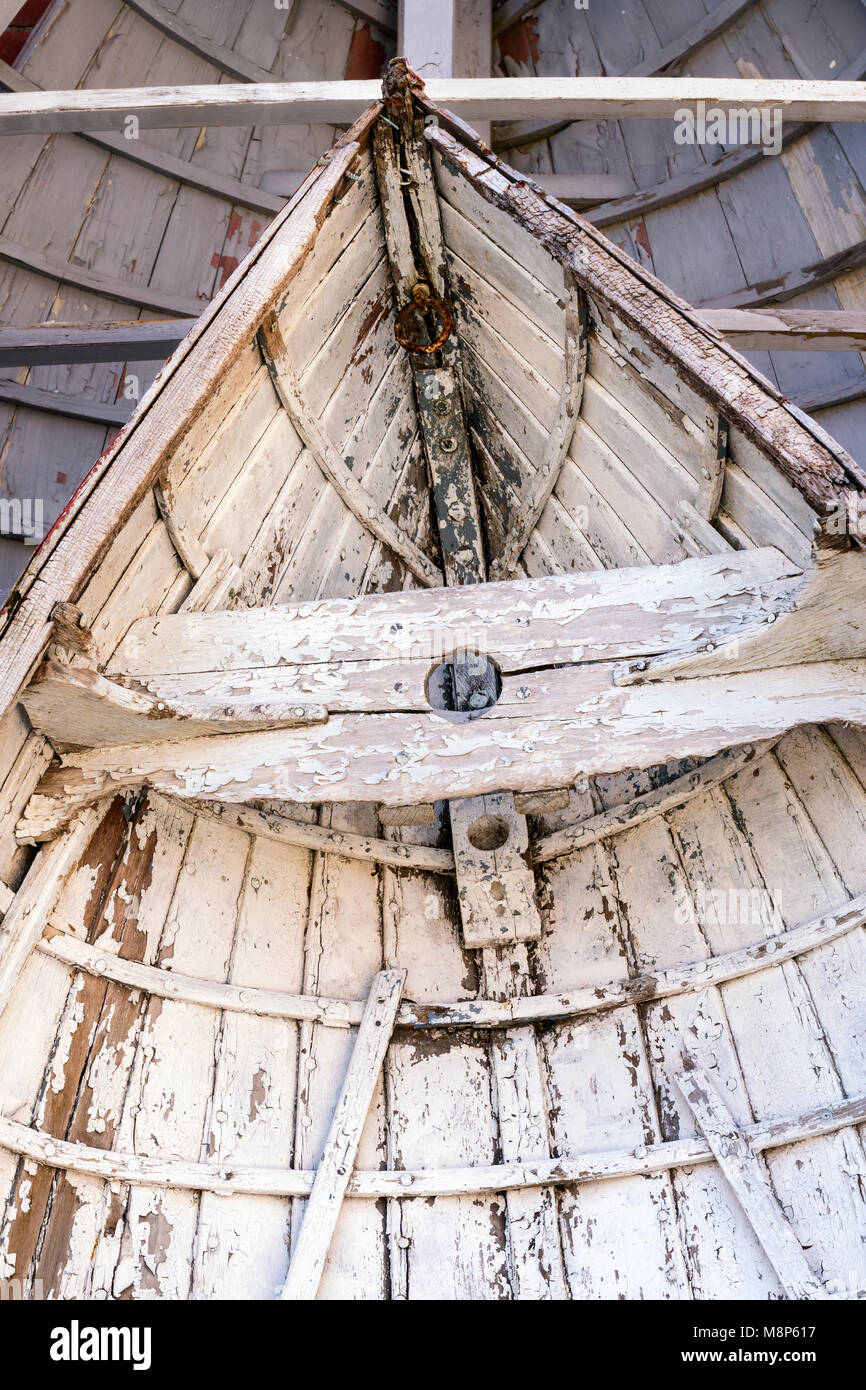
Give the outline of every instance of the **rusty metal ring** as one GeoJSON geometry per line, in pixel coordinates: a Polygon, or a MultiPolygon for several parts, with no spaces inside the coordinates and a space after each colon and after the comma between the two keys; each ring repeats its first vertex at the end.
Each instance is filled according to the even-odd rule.
{"type": "Polygon", "coordinates": [[[402,347],[410,351],[430,354],[438,350],[449,338],[452,328],[452,317],[449,308],[440,300],[433,295],[428,286],[421,283],[414,286],[412,292],[412,300],[398,314],[395,325],[395,338],[402,347]],[[421,343],[412,339],[407,332],[410,320],[417,312],[432,310],[441,321],[441,328],[433,341],[429,343],[421,343]]]}

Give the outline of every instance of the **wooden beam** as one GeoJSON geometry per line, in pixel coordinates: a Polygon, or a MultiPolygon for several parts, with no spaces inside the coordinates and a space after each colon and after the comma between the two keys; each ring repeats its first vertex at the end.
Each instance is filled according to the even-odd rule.
{"type": "Polygon", "coordinates": [[[37,366],[87,362],[163,361],[196,324],[197,318],[178,319],[99,323],[73,323],[49,322],[25,328],[0,328],[0,367],[37,366]]]}
{"type": "Polygon", "coordinates": [[[866,347],[866,312],[857,311],[812,309],[788,310],[719,308],[711,309],[703,308],[698,311],[701,318],[707,325],[742,350],[863,351],[866,347]]]}
{"type": "Polygon", "coordinates": [[[329,717],[326,707],[293,696],[290,700],[269,703],[242,695],[226,705],[206,695],[172,705],[149,694],[125,688],[92,670],[48,660],[40,667],[21,699],[33,726],[58,746],[92,746],[119,743],[147,743],[191,739],[210,735],[323,722],[329,717]]]}
{"type": "MultiPolygon", "coordinates": [[[[656,1143],[636,1150],[588,1151],[568,1157],[447,1168],[355,1170],[350,1179],[346,1195],[367,1200],[489,1195],[550,1185],[571,1186],[713,1163],[714,1155],[705,1139],[692,1138],[656,1143]]],[[[239,1194],[278,1197],[307,1197],[316,1175],[311,1171],[254,1165],[197,1162],[94,1147],[55,1138],[28,1125],[0,1116],[0,1148],[55,1170],[75,1172],[92,1179],[160,1189],[213,1192],[231,1197],[239,1194]]],[[[748,1126],[743,1135],[755,1152],[783,1148],[861,1125],[866,1121],[866,1096],[859,1095],[806,1112],[748,1126]]]]}
{"type": "Polygon", "coordinates": [[[0,260],[6,260],[30,272],[64,284],[70,284],[103,296],[163,313],[175,314],[181,317],[196,316],[207,307],[207,301],[186,295],[163,291],[142,283],[135,283],[121,277],[91,270],[68,261],[58,260],[0,235],[0,260]]]}
{"type": "Polygon", "coordinates": [[[802,1249],[771,1188],[755,1152],[738,1127],[704,1071],[696,1067],[679,1075],[677,1083],[725,1178],[737,1197],[788,1298],[813,1300],[827,1297],[826,1291],[809,1267],[802,1249]]]}
{"type": "Polygon", "coordinates": [[[59,414],[68,417],[101,424],[122,425],[128,420],[133,408],[133,402],[115,403],[105,403],[84,396],[72,397],[59,392],[33,387],[4,379],[0,379],[0,401],[30,409],[59,414]]]}
{"type": "Polygon", "coordinates": [[[471,454],[457,375],[448,367],[418,367],[414,374],[418,413],[429,468],[446,580],[449,585],[485,582],[486,570],[481,539],[481,529],[472,474],[471,454]]]}
{"type": "MultiPolygon", "coordinates": [[[[704,991],[734,980],[746,979],[861,931],[866,922],[866,895],[858,895],[832,916],[822,916],[719,955],[704,957],[667,969],[548,994],[526,995],[502,994],[495,979],[485,980],[486,997],[475,996],[456,1002],[402,1003],[395,1026],[418,1030],[453,1028],[507,1030],[515,1026],[591,1017],[615,1010],[704,991]]],[[[103,944],[85,942],[54,912],[36,949],[70,967],[161,998],[166,997],[221,1011],[309,1022],[342,1029],[361,1023],[364,1000],[293,994],[261,987],[242,986],[183,974],[105,952],[103,944]]],[[[324,852],[341,853],[339,846],[332,842],[324,852]]],[[[510,953],[496,953],[500,962],[507,961],[510,953]]],[[[418,868],[419,864],[408,861],[401,867],[418,868]]]]}
{"type": "Polygon", "coordinates": [[[701,310],[754,307],[766,304],[783,302],[836,279],[866,265],[866,240],[861,240],[840,251],[792,270],[782,275],[753,283],[740,290],[716,299],[697,302],[695,307],[701,310]]]}
{"type": "MultiPolygon", "coordinates": [[[[618,684],[631,685],[648,681],[724,675],[736,672],[758,672],[771,668],[866,657],[866,627],[861,616],[866,608],[866,557],[860,549],[819,551],[817,562],[784,600],[779,610],[757,621],[748,621],[720,642],[691,642],[679,652],[623,666],[614,676],[618,684]]],[[[839,529],[850,526],[848,514],[842,511],[838,519],[839,529]]],[[[854,502],[866,502],[861,493],[852,493],[854,502]]]]}
{"type": "MultiPolygon", "coordinates": [[[[786,121],[866,121],[866,107],[860,83],[838,80],[610,77],[534,78],[432,79],[427,85],[428,98],[471,123],[483,119],[639,119],[672,120],[684,107],[695,108],[698,102],[721,112],[751,108],[781,111],[786,121]]],[[[131,116],[144,128],[301,123],[349,124],[380,98],[380,86],[376,80],[355,81],[237,84],[2,94],[0,98],[0,135],[80,131],[121,130],[131,116]]]]}
{"type": "Polygon", "coordinates": [[[285,672],[288,685],[295,670],[338,664],[354,683],[377,667],[386,681],[416,660],[424,665],[480,643],[505,674],[575,661],[586,663],[649,655],[684,648],[692,638],[718,643],[728,631],[777,611],[802,580],[802,571],[772,547],[686,560],[675,564],[588,572],[439,591],[411,590],[237,612],[148,616],[133,623],[110,663],[107,673],[139,682],[173,681],[236,671],[285,672]]]}
{"type": "Polygon", "coordinates": [[[396,1020],[406,976],[405,969],[377,973],[372,984],[345,1079],[339,1095],[323,1153],[305,1209],[299,1236],[294,1244],[287,1278],[281,1296],[284,1301],[310,1301],[315,1299],[355,1161],[361,1137],[396,1020]]]}
{"type": "MultiPolygon", "coordinates": [[[[83,135],[90,143],[119,155],[131,162],[210,194],[224,198],[248,208],[274,214],[284,206],[285,196],[279,196],[280,189],[264,185],[258,188],[200,164],[178,158],[141,140],[128,140],[124,136],[104,133],[100,135],[83,135]]],[[[9,91],[34,92],[42,89],[0,59],[0,84],[9,91]]]]}
{"type": "Polygon", "coordinates": [[[612,664],[559,668],[532,677],[506,677],[501,702],[478,719],[456,723],[425,713],[368,713],[340,715],[317,727],[189,739],[183,743],[123,745],[64,755],[59,766],[45,773],[15,832],[23,843],[51,838],[79,808],[111,793],[144,785],[177,796],[235,802],[264,798],[305,803],[373,800],[394,805],[566,785],[582,777],[647,767],[680,758],[707,758],[725,748],[775,737],[803,724],[837,722],[866,726],[866,660],[820,662],[730,675],[652,681],[640,686],[615,686],[612,664]]]}

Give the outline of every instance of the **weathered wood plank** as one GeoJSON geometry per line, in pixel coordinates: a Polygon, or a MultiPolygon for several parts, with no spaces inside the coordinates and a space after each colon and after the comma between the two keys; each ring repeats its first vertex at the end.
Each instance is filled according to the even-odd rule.
{"type": "Polygon", "coordinates": [[[406,971],[382,971],[374,978],[343,1086],[339,1095],[324,1151],[307,1203],[301,1229],[293,1250],[288,1276],[281,1296],[284,1300],[306,1301],[315,1299],[356,1156],[363,1128],[395,1022],[406,976],[406,971]]]}
{"type": "Polygon", "coordinates": [[[72,397],[56,391],[37,388],[0,378],[0,400],[29,410],[44,411],[76,419],[117,426],[126,423],[133,409],[130,403],[107,403],[81,396],[72,397]]]}
{"type": "MultiPolygon", "coordinates": [[[[430,714],[345,714],[317,728],[196,738],[181,744],[124,745],[63,756],[61,766],[45,774],[15,832],[24,843],[49,838],[81,807],[115,790],[144,784],[185,797],[238,802],[260,797],[306,802],[369,800],[397,804],[569,784],[581,776],[650,766],[685,757],[703,758],[738,744],[771,738],[801,724],[849,721],[860,726],[866,721],[866,661],[840,661],[622,687],[613,684],[610,666],[554,670],[533,685],[538,707],[517,715],[509,702],[472,721],[457,724],[430,714]]],[[[523,679],[513,675],[503,684],[509,693],[523,679]]]]}
{"type": "Polygon", "coordinates": [[[793,588],[774,617],[769,614],[754,624],[747,622],[740,631],[721,643],[684,650],[676,656],[657,657],[647,664],[627,664],[615,679],[627,683],[660,677],[707,675],[749,670],[756,671],[774,666],[866,656],[866,639],[860,614],[866,599],[866,559],[860,550],[843,551],[819,551],[817,562],[807,571],[799,585],[793,588]]]}
{"type": "Polygon", "coordinates": [[[196,323],[196,319],[175,319],[171,320],[142,320],[125,323],[73,323],[51,322],[28,328],[0,328],[0,366],[35,366],[87,362],[161,361],[170,354],[196,323]]]}
{"type": "Polygon", "coordinates": [[[50,913],[56,905],[68,877],[76,868],[82,852],[99,823],[101,812],[97,805],[77,819],[67,832],[49,849],[41,852],[5,914],[0,929],[0,1015],[9,1003],[13,988],[32,950],[42,933],[50,913]]]}
{"type": "Polygon", "coordinates": [[[826,1297],[826,1292],[809,1267],[796,1236],[786,1220],[763,1172],[756,1155],[701,1068],[694,1068],[678,1076],[678,1084],[727,1180],[733,1188],[789,1297],[793,1299],[818,1299],[826,1297]]]}
{"type": "Polygon", "coordinates": [[[714,641],[726,630],[778,610],[782,598],[793,590],[802,572],[771,548],[685,560],[681,564],[510,581],[506,584],[426,592],[418,590],[231,613],[176,615],[141,619],[134,623],[110,663],[109,672],[146,680],[158,673],[176,675],[332,662],[429,660],[459,649],[479,646],[509,672],[543,664],[541,653],[558,652],[558,661],[608,661],[633,646],[636,655],[685,646],[690,635],[714,641]]]}
{"type": "Polygon", "coordinates": [[[90,746],[120,742],[153,742],[280,726],[287,727],[326,720],[329,714],[323,705],[304,702],[271,703],[241,698],[226,704],[219,700],[192,698],[174,705],[144,692],[126,688],[83,666],[72,666],[49,660],[44,662],[21,699],[34,727],[57,745],[90,746]]]}
{"type": "Polygon", "coordinates": [[[813,309],[797,310],[718,308],[700,308],[700,316],[709,326],[740,348],[750,350],[853,351],[866,349],[866,313],[854,310],[813,309]]]}
{"type": "Polygon", "coordinates": [[[512,943],[539,939],[541,923],[535,901],[535,879],[527,864],[528,834],[525,816],[515,812],[512,797],[506,792],[466,800],[455,798],[449,802],[458,896],[465,944],[472,949],[507,946],[512,943]]]}
{"type": "MultiPolygon", "coordinates": [[[[566,1158],[444,1168],[356,1170],[348,1182],[347,1195],[367,1199],[487,1194],[552,1185],[568,1186],[665,1171],[672,1168],[713,1163],[715,1156],[707,1143],[697,1138],[656,1143],[636,1153],[633,1148],[584,1153],[566,1158]]],[[[223,1165],[108,1150],[62,1141],[5,1117],[0,1117],[0,1146],[52,1168],[84,1173],[108,1180],[128,1182],[136,1190],[142,1187],[225,1193],[251,1193],[307,1198],[316,1173],[311,1170],[238,1165],[227,1174],[223,1165]]],[[[786,1147],[866,1121],[866,1096],[861,1095],[795,1116],[749,1125],[743,1129],[743,1138],[757,1153],[786,1147]]]]}
{"type": "MultiPolygon", "coordinates": [[[[485,119],[670,119],[683,107],[701,102],[724,111],[743,108],[780,108],[788,121],[866,121],[861,85],[855,81],[779,80],[644,77],[526,78],[434,78],[425,86],[428,98],[470,122],[485,119]]],[[[148,128],[196,125],[253,125],[290,122],[348,125],[380,98],[379,82],[365,81],[227,84],[166,88],[0,94],[0,133],[20,134],[121,129],[131,114],[148,128]]]]}
{"type": "MultiPolygon", "coordinates": [[[[459,1027],[504,1029],[607,1012],[632,1004],[674,999],[770,969],[859,931],[866,923],[866,895],[860,894],[839,910],[743,947],[643,975],[549,994],[510,996],[501,992],[460,1002],[401,1003],[396,1025],[416,1030],[459,1027]]],[[[106,954],[102,945],[82,942],[55,911],[35,949],[75,970],[101,975],[122,985],[160,997],[179,999],[214,1009],[309,1022],[342,1029],[359,1024],[365,1004],[360,1000],[285,992],[274,988],[212,981],[106,954]]],[[[390,841],[382,842],[393,854],[379,860],[393,868],[431,869],[425,858],[437,852],[420,845],[390,841]]],[[[350,857],[351,842],[363,837],[312,824],[309,830],[329,833],[333,840],[314,839],[305,847],[350,857]]],[[[225,814],[225,824],[253,831],[256,823],[225,814]]],[[[243,811],[239,815],[254,817],[258,813],[243,811]]],[[[304,844],[286,837],[284,843],[304,844]]]]}

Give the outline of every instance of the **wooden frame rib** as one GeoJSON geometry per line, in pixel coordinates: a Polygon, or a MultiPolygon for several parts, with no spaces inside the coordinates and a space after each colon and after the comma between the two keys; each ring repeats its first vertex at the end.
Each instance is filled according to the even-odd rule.
{"type": "Polygon", "coordinates": [[[277,394],[292,422],[324,475],[334,488],[345,505],[361,524],[385,546],[397,555],[422,584],[432,588],[443,583],[442,572],[400,529],[374,500],[355,476],[305,404],[303,393],[290,364],[288,350],[275,314],[270,314],[258,330],[259,345],[277,394]]]}
{"type": "Polygon", "coordinates": [[[513,573],[528,543],[557,484],[575,429],[581,406],[587,364],[588,310],[585,295],[575,285],[572,302],[567,305],[565,317],[565,377],[557,408],[557,416],[547,441],[541,466],[529,485],[502,551],[490,562],[491,580],[506,579],[513,573]]]}
{"type": "Polygon", "coordinates": [[[80,816],[58,840],[38,854],[25,879],[5,913],[0,930],[0,1017],[6,1009],[19,976],[45,928],[50,913],[54,910],[69,874],[75,869],[89,840],[101,821],[103,809],[96,805],[80,816]]]}
{"type": "MultiPolygon", "coordinates": [[[[442,1169],[354,1171],[347,1185],[347,1196],[367,1199],[477,1195],[548,1186],[564,1186],[653,1173],[714,1162],[713,1152],[703,1139],[687,1139],[661,1143],[631,1151],[617,1150],[565,1158],[442,1169]]],[[[0,1148],[51,1168],[100,1179],[160,1188],[210,1192],[228,1195],[308,1196],[316,1175],[313,1171],[225,1164],[220,1165],[141,1156],[59,1140],[5,1117],[0,1117],[0,1148]]],[[[819,1138],[866,1122],[866,1094],[801,1114],[748,1126],[742,1134],[756,1153],[819,1138]]]]}
{"type": "Polygon", "coordinates": [[[33,273],[61,283],[75,286],[112,299],[184,318],[197,317],[206,306],[208,302],[181,294],[154,289],[145,284],[135,284],[119,277],[88,270],[69,261],[56,261],[31,248],[26,247],[4,236],[0,236],[0,258],[33,273]]]}
{"type": "Polygon", "coordinates": [[[120,426],[127,421],[133,408],[132,404],[107,403],[81,396],[72,397],[59,392],[25,385],[6,379],[0,379],[0,401],[22,408],[47,412],[93,423],[120,426]]]}
{"type": "MultiPolygon", "coordinates": [[[[736,950],[626,981],[553,994],[496,999],[473,999],[433,1006],[405,1002],[398,1011],[397,1026],[415,1029],[468,1027],[493,1029],[576,1018],[697,991],[751,975],[812,951],[866,925],[866,894],[862,894],[837,911],[736,950]]],[[[75,936],[54,919],[37,945],[40,952],[76,969],[161,998],[175,999],[214,1009],[316,1023],[343,1029],[360,1023],[364,1001],[295,995],[204,980],[123,959],[75,936]]]]}
{"type": "Polygon", "coordinates": [[[652,818],[683,806],[688,800],[717,785],[766,753],[774,746],[773,742],[726,750],[709,759],[698,768],[683,774],[664,785],[621,805],[610,808],[587,820],[551,833],[534,841],[531,848],[534,864],[540,864],[632,829],[652,818]]]}

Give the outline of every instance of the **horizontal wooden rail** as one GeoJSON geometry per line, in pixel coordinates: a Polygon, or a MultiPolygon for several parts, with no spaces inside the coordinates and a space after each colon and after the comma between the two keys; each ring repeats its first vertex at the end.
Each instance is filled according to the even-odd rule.
{"type": "MultiPolygon", "coordinates": [[[[354,1171],[348,1182],[347,1195],[367,1199],[488,1194],[544,1186],[559,1186],[654,1173],[713,1162],[714,1157],[708,1143],[700,1138],[687,1138],[647,1146],[560,1158],[439,1169],[354,1171]]],[[[49,1167],[103,1179],[161,1188],[231,1194],[308,1197],[316,1175],[313,1171],[249,1165],[205,1163],[111,1151],[60,1140],[5,1117],[0,1117],[0,1148],[49,1167]]],[[[833,1102],[804,1114],[748,1125],[742,1135],[757,1153],[824,1136],[866,1122],[866,1095],[833,1102]]]]}
{"type": "Polygon", "coordinates": [[[182,319],[96,323],[47,323],[25,328],[0,328],[0,367],[38,366],[87,362],[163,361],[197,322],[195,318],[182,319]]]}
{"type": "MultiPolygon", "coordinates": [[[[705,103],[707,110],[779,109],[786,121],[866,121],[866,103],[862,84],[850,81],[638,77],[431,78],[426,87],[428,97],[466,120],[573,119],[674,119],[679,111],[705,103]]],[[[48,133],[66,131],[124,130],[132,116],[146,128],[211,125],[307,123],[349,124],[381,97],[378,80],[336,81],[250,83],[119,89],[85,89],[51,92],[11,93],[0,96],[0,134],[48,133]]]]}
{"type": "MultiPolygon", "coordinates": [[[[859,895],[837,911],[731,951],[626,980],[548,995],[511,997],[503,1000],[475,998],[429,1006],[404,1001],[398,1014],[397,1026],[415,1029],[440,1028],[497,1028],[570,1019],[702,990],[759,972],[831,943],[866,925],[866,895],[859,895]]],[[[96,975],[150,995],[226,1011],[317,1023],[331,1027],[346,1028],[360,1023],[364,1001],[303,995],[206,980],[121,958],[66,931],[53,919],[38,946],[40,952],[66,964],[70,969],[96,975]]]]}

